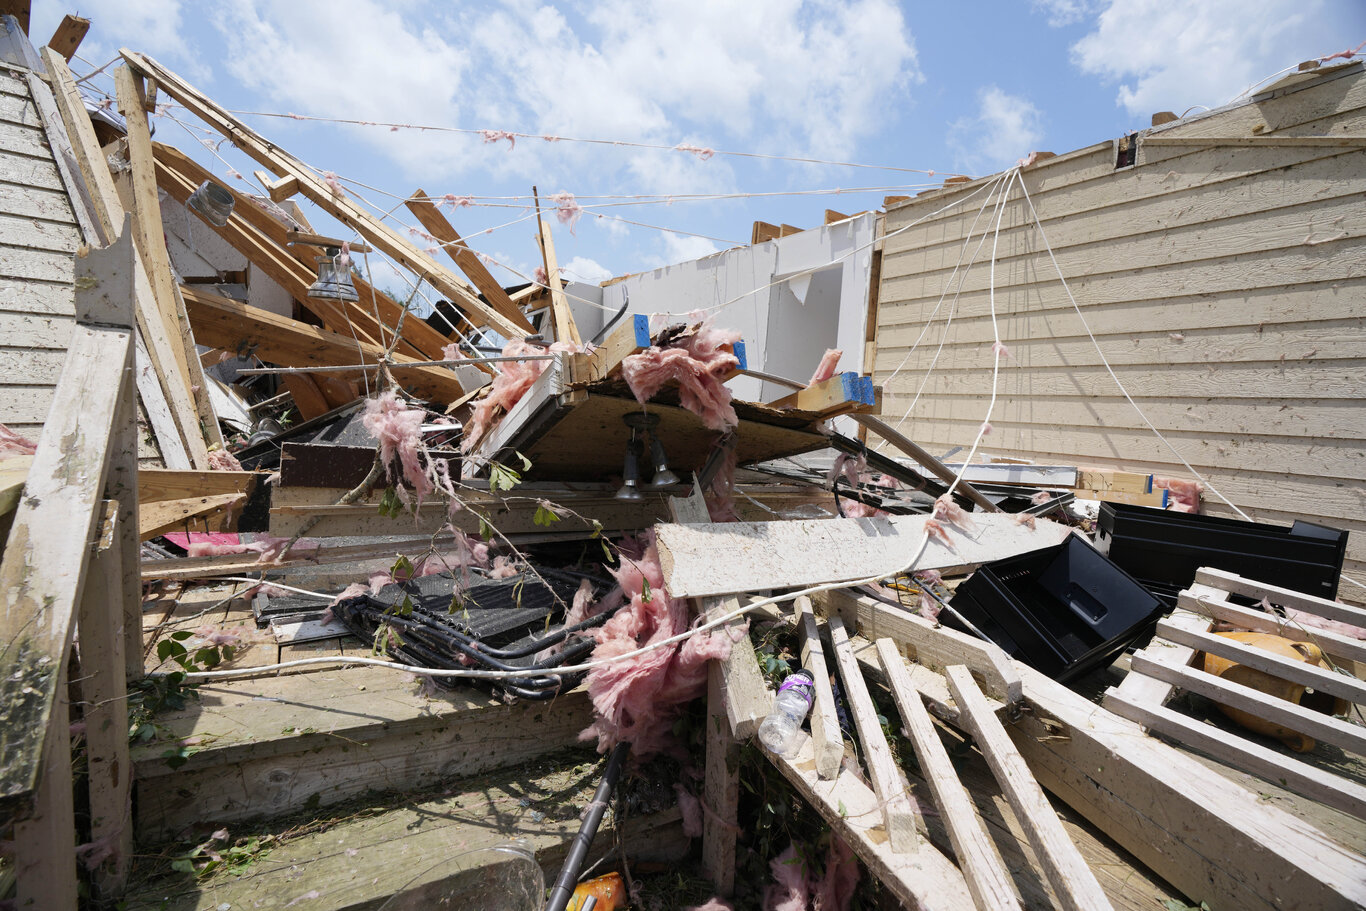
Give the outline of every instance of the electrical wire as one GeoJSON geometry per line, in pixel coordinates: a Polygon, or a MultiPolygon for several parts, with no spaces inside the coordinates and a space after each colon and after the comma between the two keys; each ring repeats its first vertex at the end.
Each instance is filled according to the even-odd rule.
{"type": "MultiPolygon", "coordinates": [[[[743,605],[684,632],[621,654],[584,663],[556,668],[554,676],[582,673],[647,653],[655,649],[681,642],[701,633],[725,624],[755,609],[834,589],[866,585],[884,578],[912,572],[919,561],[929,541],[928,533],[923,533],[911,559],[902,566],[865,578],[843,580],[810,587],[799,591],[769,597],[743,605]]],[[[297,667],[327,665],[358,665],[380,667],[426,676],[494,680],[524,677],[526,671],[497,671],[466,668],[424,668],[381,659],[343,656],[320,656],[283,662],[272,665],[187,673],[186,680],[193,682],[245,676],[297,667]]]]}

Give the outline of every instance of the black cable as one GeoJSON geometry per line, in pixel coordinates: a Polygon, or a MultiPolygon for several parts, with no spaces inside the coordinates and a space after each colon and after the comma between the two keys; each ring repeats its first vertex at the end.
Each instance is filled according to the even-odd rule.
{"type": "Polygon", "coordinates": [[[617,744],[610,753],[602,779],[585,812],[584,820],[578,832],[574,837],[545,907],[545,911],[564,911],[572,894],[580,871],[624,767],[631,744],[623,742],[617,744]]]}

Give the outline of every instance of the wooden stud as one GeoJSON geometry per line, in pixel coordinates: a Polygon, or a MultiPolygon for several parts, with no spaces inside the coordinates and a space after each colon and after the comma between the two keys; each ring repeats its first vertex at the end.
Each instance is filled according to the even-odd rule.
{"type": "Polygon", "coordinates": [[[941,671],[953,665],[966,665],[993,697],[1009,704],[1018,703],[1022,697],[1022,681],[1017,667],[999,646],[942,626],[936,626],[925,620],[845,589],[838,589],[825,594],[826,612],[839,615],[846,626],[868,639],[889,637],[913,651],[912,658],[925,667],[941,671]]]}
{"type": "Polygon", "coordinates": [[[1140,652],[1131,657],[1131,673],[1153,677],[1185,691],[1198,694],[1220,704],[1245,711],[1293,730],[1359,755],[1366,755],[1366,727],[1342,721],[1330,715],[1309,709],[1288,700],[1269,695],[1259,690],[1207,672],[1195,667],[1170,667],[1154,661],[1140,652]]]}
{"type": "Polygon", "coordinates": [[[865,386],[859,374],[852,372],[841,372],[826,380],[810,385],[801,390],[780,398],[767,404],[776,408],[788,408],[825,414],[837,411],[844,413],[854,410],[871,410],[874,406],[871,384],[865,386]]]}
{"type": "Polygon", "coordinates": [[[1366,609],[1355,607],[1271,584],[1245,579],[1235,574],[1214,568],[1206,567],[1198,570],[1195,579],[1197,583],[1234,594],[1255,598],[1265,598],[1278,605],[1292,608],[1343,623],[1366,627],[1366,609]]]}
{"type": "MultiPolygon", "coordinates": [[[[262,359],[293,366],[345,366],[378,363],[384,355],[384,349],[376,345],[274,314],[259,308],[185,286],[181,288],[197,339],[203,344],[232,351],[243,345],[250,346],[262,359]]],[[[420,360],[395,353],[388,360],[406,368],[395,375],[399,383],[416,394],[443,403],[450,402],[465,393],[456,372],[446,367],[424,366],[420,360]]]]}
{"type": "Polygon", "coordinates": [[[527,329],[531,328],[525,316],[484,264],[483,260],[468,246],[448,220],[432,202],[424,190],[419,187],[406,202],[407,207],[418,219],[428,233],[441,243],[443,249],[484,296],[492,307],[514,322],[527,322],[527,329]]]}
{"type": "Polygon", "coordinates": [[[955,665],[945,669],[948,685],[959,710],[959,725],[972,735],[1023,828],[1063,911],[1107,911],[1113,907],[1092,871],[1066,832],[1047,798],[966,667],[955,665]]]}
{"type": "MultiPolygon", "coordinates": [[[[205,441],[223,443],[217,432],[217,420],[209,404],[201,366],[195,353],[193,334],[178,304],[168,252],[165,245],[148,122],[134,74],[128,67],[119,67],[115,72],[119,111],[125,117],[133,194],[134,234],[150,285],[153,300],[174,364],[174,372],[163,378],[165,384],[178,383],[188,392],[203,430],[181,425],[182,434],[188,438],[197,434],[205,441]]],[[[195,467],[207,467],[206,462],[195,467]]]]}
{"type": "Polygon", "coordinates": [[[950,758],[909,676],[902,656],[891,639],[883,638],[876,641],[876,648],[922,773],[930,788],[970,891],[980,911],[1019,911],[1021,906],[1010,876],[983,826],[973,802],[957,776],[950,758]]]}
{"type": "Polygon", "coordinates": [[[72,14],[68,14],[63,17],[47,46],[69,62],[72,58],[90,28],[90,20],[72,14]]]}
{"type": "Polygon", "coordinates": [[[739,747],[728,717],[724,669],[716,662],[711,662],[708,669],[705,766],[703,798],[711,811],[703,815],[702,868],[719,896],[730,897],[734,890],[737,853],[739,782],[739,747]]]}
{"type": "Polygon", "coordinates": [[[1366,662],[1366,641],[1314,627],[1307,627],[1274,614],[1232,604],[1220,597],[1223,593],[1209,589],[1214,594],[1199,594],[1194,589],[1205,588],[1197,583],[1179,596],[1179,604],[1184,610],[1199,614],[1206,621],[1202,629],[1208,629],[1210,620],[1217,619],[1254,631],[1270,633],[1295,640],[1312,642],[1333,659],[1366,662]]]}
{"type": "Polygon", "coordinates": [[[1156,635],[1174,642],[1225,658],[1247,667],[1359,704],[1366,704],[1366,681],[1332,672],[1304,662],[1288,659],[1219,635],[1185,629],[1167,621],[1159,621],[1156,635]]]}
{"type": "Polygon", "coordinates": [[[893,852],[904,853],[918,850],[920,840],[917,830],[918,812],[907,796],[901,775],[877,718],[877,712],[864,680],[843,623],[838,616],[830,616],[828,622],[834,651],[845,693],[863,748],[863,753],[869,776],[882,808],[882,815],[893,852]]]}
{"type": "Polygon", "coordinates": [[[631,314],[626,317],[625,321],[611,332],[601,345],[595,348],[588,354],[580,355],[575,358],[575,380],[581,382],[592,382],[604,379],[613,374],[626,357],[650,347],[649,317],[644,314],[631,314]]]}
{"type": "MultiPolygon", "coordinates": [[[[1174,687],[1149,675],[1129,674],[1121,682],[1118,689],[1123,697],[1139,704],[1163,706],[1174,694],[1174,687]]],[[[1196,654],[1195,649],[1161,638],[1154,638],[1141,652],[1153,662],[1174,668],[1188,666],[1194,661],[1196,654]]],[[[1166,617],[1168,622],[1193,631],[1207,632],[1212,625],[1208,617],[1179,608],[1166,617]]]]}
{"type": "Polygon", "coordinates": [[[542,216],[538,193],[533,186],[533,195],[536,205],[538,229],[538,240],[542,253],[547,286],[550,292],[553,324],[555,328],[555,340],[581,346],[582,342],[566,297],[558,267],[552,234],[549,225],[542,216]]]}
{"type": "MultiPolygon", "coordinates": [[[[62,657],[51,679],[58,695],[54,710],[43,720],[41,728],[30,729],[31,748],[41,755],[30,814],[17,820],[14,825],[14,845],[15,907],[60,911],[74,911],[78,908],[76,859],[73,847],[76,839],[67,696],[67,664],[62,657]]],[[[7,753],[7,761],[15,756],[7,753]]]]}
{"type": "Polygon", "coordinates": [[[449,299],[460,300],[462,308],[507,338],[519,337],[527,326],[508,319],[483,303],[471,288],[400,234],[334,188],[308,166],[261,136],[174,74],[146,56],[122,48],[120,52],[129,65],[145,76],[155,78],[163,91],[232,141],[240,150],[279,176],[294,176],[299,182],[299,192],[331,215],[358,232],[371,244],[428,282],[449,299]]]}
{"type": "Polygon", "coordinates": [[[120,894],[131,861],[133,842],[131,811],[132,766],[129,755],[123,624],[127,621],[122,606],[124,555],[119,524],[120,501],[106,499],[104,520],[88,570],[87,584],[80,603],[78,622],[80,645],[81,691],[85,704],[83,716],[87,746],[92,841],[111,845],[114,853],[95,871],[99,895],[107,900],[120,894]]]}
{"type": "Polygon", "coordinates": [[[346,241],[342,239],[299,230],[289,227],[286,231],[286,242],[294,246],[299,244],[326,248],[331,247],[340,248],[345,242],[350,251],[356,253],[368,253],[373,252],[373,248],[363,243],[346,241]]]}
{"type": "Polygon", "coordinates": [[[1107,709],[1164,736],[1297,792],[1313,798],[1335,809],[1366,820],[1366,787],[1273,749],[1262,746],[1162,706],[1137,704],[1124,699],[1114,687],[1106,691],[1104,704],[1107,709]]]}
{"type": "Polygon", "coordinates": [[[810,715],[810,725],[817,773],[822,780],[834,780],[838,775],[844,753],[844,742],[838,719],[830,678],[830,671],[825,660],[824,650],[809,596],[800,596],[795,601],[794,607],[798,618],[798,631],[801,638],[801,665],[814,676],[813,700],[810,715]]]}
{"type": "Polygon", "coordinates": [[[144,503],[140,511],[140,522],[139,533],[141,540],[145,541],[162,534],[184,528],[188,529],[190,521],[203,522],[232,513],[244,503],[243,495],[230,493],[144,503]]]}

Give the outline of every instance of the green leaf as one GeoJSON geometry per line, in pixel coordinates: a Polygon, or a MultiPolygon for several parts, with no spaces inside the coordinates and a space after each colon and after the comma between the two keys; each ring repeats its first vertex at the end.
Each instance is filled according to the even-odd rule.
{"type": "Polygon", "coordinates": [[[519,484],[521,480],[520,473],[497,462],[490,462],[489,486],[491,491],[496,492],[511,490],[519,484]]]}
{"type": "Polygon", "coordinates": [[[403,513],[403,505],[397,494],[395,487],[389,485],[382,496],[378,508],[379,516],[389,518],[397,518],[403,513]]]}
{"type": "Polygon", "coordinates": [[[486,542],[491,541],[494,536],[494,530],[482,516],[479,519],[479,533],[482,539],[486,542]]]}
{"type": "Polygon", "coordinates": [[[536,526],[548,527],[554,523],[560,521],[560,517],[556,513],[542,505],[539,504],[533,517],[533,521],[536,526]]]}
{"type": "Polygon", "coordinates": [[[186,873],[195,873],[194,863],[189,857],[176,859],[171,862],[171,868],[176,871],[186,873]]]}
{"type": "Polygon", "coordinates": [[[182,641],[191,637],[195,634],[191,631],[187,630],[178,630],[170,634],[170,639],[178,641],[182,641]]]}
{"type": "Polygon", "coordinates": [[[642,590],[642,603],[650,603],[652,599],[651,590],[649,583],[647,579],[642,578],[643,589],[642,590]]]}
{"type": "Polygon", "coordinates": [[[522,466],[522,471],[524,472],[531,469],[532,465],[531,461],[523,454],[518,451],[513,453],[520,462],[522,466]]]}
{"type": "Polygon", "coordinates": [[[391,577],[397,580],[405,578],[411,579],[415,571],[414,565],[405,555],[399,555],[391,567],[390,572],[391,577]]]}

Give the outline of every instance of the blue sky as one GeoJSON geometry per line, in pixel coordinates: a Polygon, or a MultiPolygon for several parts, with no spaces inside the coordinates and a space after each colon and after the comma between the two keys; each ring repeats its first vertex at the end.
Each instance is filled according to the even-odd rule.
{"type": "MultiPolygon", "coordinates": [[[[527,276],[540,261],[526,209],[532,184],[545,196],[570,192],[586,210],[572,231],[554,221],[559,262],[570,276],[591,281],[689,259],[748,240],[753,220],[815,226],[827,207],[848,213],[880,207],[883,196],[938,185],[946,173],[989,174],[1038,149],[1062,153],[1148,126],[1152,112],[1216,107],[1286,66],[1358,46],[1366,37],[1366,4],[1356,0],[987,0],[971,3],[896,3],[891,0],[734,0],[444,3],[431,0],[217,0],[89,0],[75,9],[93,23],[73,68],[78,76],[112,59],[121,45],[150,54],[229,109],[617,141],[622,145],[528,138],[487,142],[482,135],[258,116],[243,117],[252,127],[320,170],[334,172],[352,194],[415,225],[398,201],[420,186],[435,196],[473,197],[476,205],[444,210],[473,248],[527,276]],[[677,146],[935,171],[875,169],[678,151],[677,146]],[[878,189],[824,196],[811,191],[878,189]]],[[[173,109],[157,119],[157,138],[183,147],[238,189],[251,190],[253,163],[225,144],[211,155],[186,111],[173,109]]],[[[40,44],[71,6],[37,0],[31,31],[40,44]]],[[[343,230],[303,202],[318,231],[343,230]]],[[[381,287],[400,287],[398,275],[376,272],[381,287]]],[[[88,82],[94,92],[113,90],[107,77],[88,82]]],[[[519,275],[494,269],[509,284],[519,275]]]]}

